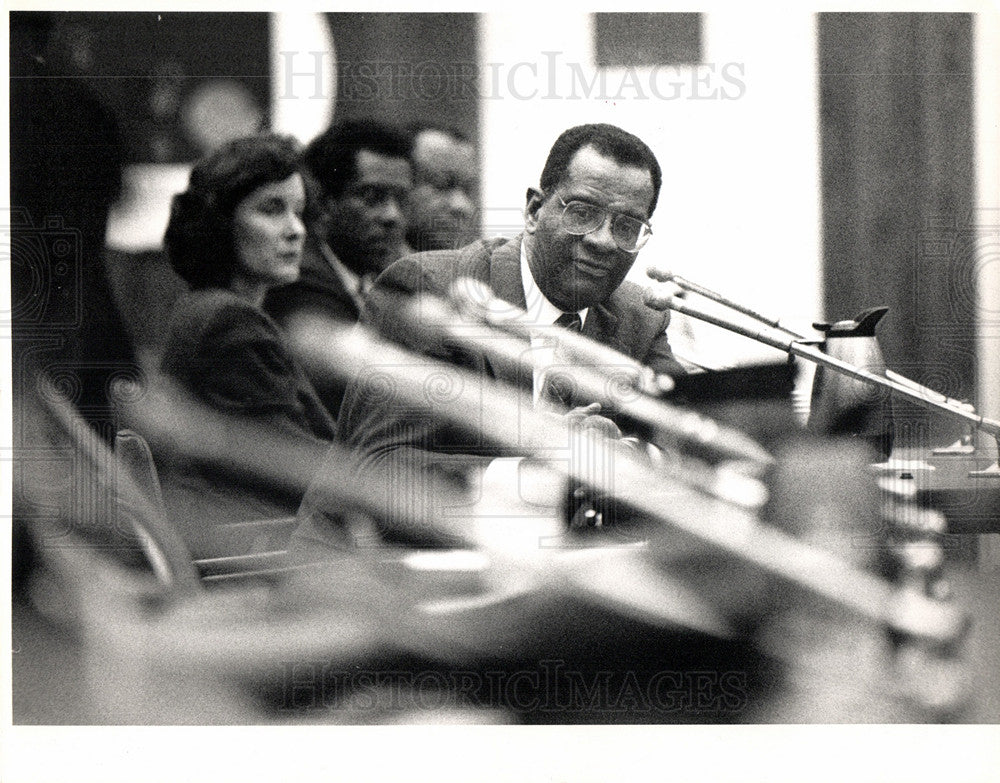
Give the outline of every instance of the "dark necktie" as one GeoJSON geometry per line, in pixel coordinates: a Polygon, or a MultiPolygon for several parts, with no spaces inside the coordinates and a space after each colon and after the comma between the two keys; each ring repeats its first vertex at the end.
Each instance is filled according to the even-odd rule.
{"type": "Polygon", "coordinates": [[[582,331],[582,322],[579,314],[575,312],[564,313],[556,319],[555,324],[562,327],[578,333],[582,331]]]}
{"type": "MultiPolygon", "coordinates": [[[[573,384],[568,378],[554,370],[550,375],[546,385],[546,396],[553,401],[565,407],[571,407],[573,384]]],[[[578,313],[562,313],[553,324],[578,333],[582,331],[582,322],[578,313]]]]}

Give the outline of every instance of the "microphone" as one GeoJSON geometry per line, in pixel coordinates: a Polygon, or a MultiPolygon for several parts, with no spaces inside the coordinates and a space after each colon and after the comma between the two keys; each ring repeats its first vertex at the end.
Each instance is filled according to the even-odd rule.
{"type": "Polygon", "coordinates": [[[778,329],[798,340],[805,340],[806,338],[781,326],[779,321],[768,318],[718,293],[690,281],[674,273],[654,265],[647,267],[647,274],[650,278],[662,282],[672,282],[682,289],[697,294],[750,317],[773,328],[778,329]]]}
{"type": "Polygon", "coordinates": [[[669,309],[699,319],[757,341],[793,355],[798,356],[853,378],[903,396],[925,407],[942,411],[967,422],[997,438],[1000,448],[1000,422],[977,414],[965,408],[954,407],[948,399],[940,400],[941,395],[928,395],[890,377],[878,375],[828,355],[815,346],[802,342],[781,327],[773,327],[769,332],[736,323],[717,314],[709,313],[681,300],[669,292],[657,291],[650,286],[646,288],[643,299],[646,305],[657,310],[669,309]]]}
{"type": "MultiPolygon", "coordinates": [[[[869,619],[884,622],[919,639],[951,641],[959,636],[965,626],[964,614],[907,588],[898,589],[877,575],[762,522],[757,515],[767,489],[755,479],[722,469],[672,470],[666,474],[623,446],[585,431],[574,433],[568,421],[534,410],[529,396],[498,383],[485,383],[483,378],[467,370],[415,355],[380,338],[365,327],[341,327],[317,320],[309,334],[308,347],[329,372],[344,377],[366,376],[373,390],[413,410],[430,410],[457,426],[475,427],[487,440],[508,445],[515,452],[544,461],[563,477],[590,484],[597,491],[620,500],[657,523],[663,533],[655,541],[666,547],[677,530],[741,562],[746,562],[869,619]],[[575,437],[584,447],[581,453],[613,452],[607,471],[594,474],[587,460],[565,459],[565,450],[575,437]]],[[[332,495],[350,487],[359,505],[364,504],[371,485],[357,485],[332,473],[323,480],[332,495]]],[[[469,538],[460,514],[453,518],[420,520],[462,540],[469,538]]],[[[291,452],[274,453],[269,442],[260,456],[260,470],[299,462],[291,452]]],[[[201,448],[232,441],[221,434],[218,438],[183,438],[201,448]]],[[[187,420],[185,416],[167,416],[163,423],[170,426],[187,420]]],[[[247,434],[240,442],[260,442],[260,434],[247,434]]],[[[204,432],[205,422],[197,421],[195,432],[204,432]]],[[[461,509],[461,494],[454,507],[461,509]]],[[[383,477],[370,474],[377,483],[383,477]]]]}
{"type": "Polygon", "coordinates": [[[656,310],[663,311],[669,309],[713,324],[766,344],[779,350],[790,352],[794,339],[789,337],[781,338],[763,331],[751,328],[734,322],[715,314],[709,313],[688,303],[669,292],[656,290],[652,287],[646,287],[642,301],[649,307],[656,310]]]}
{"type": "MultiPolygon", "coordinates": [[[[597,370],[612,371],[618,383],[628,377],[630,383],[636,390],[655,396],[673,389],[673,381],[669,376],[656,374],[648,367],[623,353],[569,330],[558,330],[558,338],[562,349],[578,361],[597,370]]],[[[497,297],[486,284],[473,278],[463,277],[455,281],[449,290],[448,297],[464,315],[523,339],[529,339],[541,331],[538,326],[525,322],[526,312],[519,307],[497,297]]]]}
{"type": "MultiPolygon", "coordinates": [[[[559,374],[571,382],[579,396],[622,414],[638,424],[691,447],[713,459],[720,461],[732,460],[750,463],[758,467],[767,467],[773,463],[773,457],[755,441],[737,430],[725,427],[700,414],[678,408],[658,398],[665,386],[657,379],[669,376],[656,376],[651,369],[620,352],[568,330],[558,330],[562,346],[584,365],[559,367],[559,374]]],[[[484,283],[463,277],[451,287],[451,296],[464,314],[523,339],[529,339],[535,329],[524,321],[524,310],[496,297],[484,283]]]]}

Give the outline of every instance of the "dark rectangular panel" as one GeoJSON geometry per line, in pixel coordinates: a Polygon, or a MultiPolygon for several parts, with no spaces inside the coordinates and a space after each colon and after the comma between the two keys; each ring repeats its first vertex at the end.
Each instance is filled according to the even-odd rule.
{"type": "Polygon", "coordinates": [[[631,13],[594,13],[595,54],[597,66],[604,67],[698,64],[702,61],[702,19],[699,13],[631,13]]]}
{"type": "Polygon", "coordinates": [[[338,90],[335,114],[336,121],[368,117],[402,126],[424,122],[443,124],[454,128],[478,143],[479,91],[480,67],[478,61],[478,21],[475,13],[354,13],[332,12],[326,14],[336,49],[338,90]]]}
{"type": "MultiPolygon", "coordinates": [[[[975,302],[974,277],[976,234],[969,224],[974,199],[973,98],[973,17],[969,14],[923,13],[828,13],[819,15],[819,42],[823,211],[824,317],[828,320],[851,318],[867,307],[883,305],[891,308],[877,332],[889,367],[952,397],[972,399],[975,391],[975,302]]],[[[948,422],[941,417],[933,417],[935,430],[948,422]]],[[[946,433],[931,437],[939,446],[946,433]]]]}

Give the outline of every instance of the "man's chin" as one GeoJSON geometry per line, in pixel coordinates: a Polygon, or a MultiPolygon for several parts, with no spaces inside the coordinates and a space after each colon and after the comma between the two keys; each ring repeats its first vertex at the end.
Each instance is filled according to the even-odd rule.
{"type": "Polygon", "coordinates": [[[598,305],[606,298],[607,294],[603,289],[598,290],[589,287],[585,288],[579,288],[566,292],[565,296],[555,298],[547,295],[551,302],[565,312],[573,312],[598,305]]]}
{"type": "Polygon", "coordinates": [[[383,270],[389,265],[403,254],[405,244],[391,244],[384,241],[376,241],[368,244],[366,250],[365,255],[371,266],[379,271],[383,270]]]}

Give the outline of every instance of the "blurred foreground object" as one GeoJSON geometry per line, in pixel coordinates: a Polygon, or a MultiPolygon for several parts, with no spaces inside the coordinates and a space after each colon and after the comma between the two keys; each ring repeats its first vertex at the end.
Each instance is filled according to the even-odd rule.
{"type": "MultiPolygon", "coordinates": [[[[914,722],[963,719],[983,714],[967,691],[968,666],[981,678],[982,651],[995,651],[996,643],[964,638],[961,609],[979,604],[949,598],[939,585],[940,559],[912,555],[913,534],[888,528],[887,515],[910,520],[906,498],[895,498],[888,512],[858,450],[820,442],[788,443],[776,456],[767,504],[758,515],[664,475],[657,475],[624,451],[613,492],[644,515],[635,527],[575,534],[559,524],[557,493],[528,496],[512,487],[495,487],[462,506],[455,495],[443,515],[424,520],[468,542],[458,549],[348,548],[326,563],[290,570],[276,586],[253,581],[210,590],[180,590],[137,570],[126,571],[75,534],[73,508],[65,518],[71,529],[52,539],[44,519],[31,529],[42,568],[29,578],[28,600],[76,632],[86,674],[87,721],[118,723],[340,723],[501,721],[550,722],[914,722]],[[901,546],[905,556],[893,574],[879,560],[901,546]]],[[[261,454],[215,454],[278,473],[293,462],[277,440],[260,435],[261,454]]],[[[28,472],[22,502],[37,510],[44,477],[28,472]]],[[[528,460],[522,468],[556,487],[566,476],[528,460]]],[[[208,428],[212,420],[167,415],[160,425],[208,428]]],[[[370,343],[347,344],[356,363],[373,354],[370,343]]],[[[527,416],[530,428],[558,426],[557,419],[527,416]]],[[[215,448],[211,437],[193,441],[205,457],[215,448]]],[[[511,431],[500,406],[495,432],[511,431]]],[[[369,493],[360,488],[350,501],[362,504],[369,493]]],[[[93,465],[111,464],[97,448],[93,465]]]]}
{"type": "MultiPolygon", "coordinates": [[[[638,722],[917,722],[949,719],[986,720],[992,704],[969,699],[962,677],[989,674],[998,639],[995,613],[980,596],[998,594],[999,580],[981,581],[970,596],[993,638],[973,637],[972,654],[957,658],[886,635],[885,627],[787,582],[779,589],[755,568],[680,537],[654,532],[644,541],[559,539],[554,550],[516,541],[498,516],[505,552],[368,550],[289,573],[279,588],[250,583],[183,595],[138,572],[128,572],[80,539],[39,546],[42,569],[33,576],[32,600],[75,635],[84,671],[81,723],[184,724],[499,722],[623,723],[638,722]]],[[[811,545],[858,563],[873,561],[884,549],[883,533],[868,524],[876,493],[857,493],[857,453],[808,446],[780,461],[774,516],[787,519],[811,545]]],[[[483,501],[516,516],[519,501],[495,496],[483,501]]]]}

